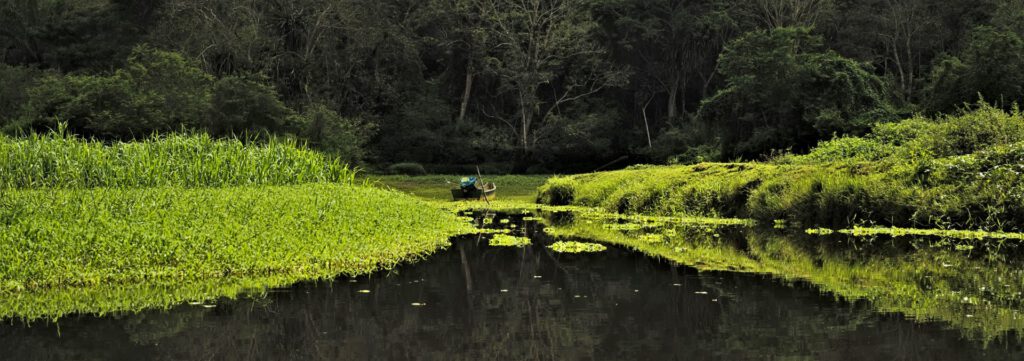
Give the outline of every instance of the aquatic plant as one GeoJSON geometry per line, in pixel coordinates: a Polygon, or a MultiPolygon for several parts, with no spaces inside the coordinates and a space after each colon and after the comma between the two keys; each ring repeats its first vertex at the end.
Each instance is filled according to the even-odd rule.
{"type": "Polygon", "coordinates": [[[978,230],[929,229],[902,228],[896,227],[855,227],[851,229],[838,230],[839,234],[840,233],[858,237],[883,235],[896,237],[917,236],[915,237],[928,236],[957,239],[977,240],[990,239],[1003,239],[1024,240],[1024,233],[998,232],[993,232],[978,230]]]}
{"type": "Polygon", "coordinates": [[[805,233],[809,235],[830,235],[835,233],[835,231],[831,229],[825,228],[812,228],[814,229],[809,229],[805,230],[805,233]]]}
{"type": "Polygon", "coordinates": [[[498,234],[493,236],[489,242],[489,246],[502,247],[523,247],[531,245],[532,241],[526,237],[519,237],[503,234],[498,234]]]}
{"type": "Polygon", "coordinates": [[[595,243],[589,243],[569,241],[560,241],[547,246],[552,250],[559,253],[591,253],[602,252],[608,249],[603,245],[595,243]]]}
{"type": "Polygon", "coordinates": [[[303,280],[362,274],[418,259],[448,245],[450,236],[476,232],[472,226],[449,213],[432,207],[427,203],[396,192],[363,187],[334,184],[311,184],[295,186],[212,188],[179,188],[175,187],[20,190],[0,190],[0,317],[54,317],[73,312],[107,312],[173,304],[193,299],[216,298],[266,283],[275,286],[303,280]],[[114,297],[108,304],[102,290],[131,289],[135,293],[114,297]],[[192,284],[207,285],[180,292],[165,291],[192,284]],[[70,295],[90,295],[84,300],[53,299],[70,295]]]}

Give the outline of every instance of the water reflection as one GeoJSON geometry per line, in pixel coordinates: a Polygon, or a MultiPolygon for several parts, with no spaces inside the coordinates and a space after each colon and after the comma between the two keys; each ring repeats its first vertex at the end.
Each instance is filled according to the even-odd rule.
{"type": "MultiPolygon", "coordinates": [[[[839,301],[810,284],[779,281],[769,276],[730,272],[700,272],[615,247],[598,254],[556,254],[543,246],[555,240],[536,225],[515,222],[517,233],[530,236],[535,244],[524,248],[487,247],[486,235],[457,239],[451,250],[390,273],[317,284],[305,284],[252,299],[224,301],[212,309],[197,305],[131,315],[69,318],[56,324],[0,325],[0,358],[19,360],[176,360],[180,359],[249,360],[323,359],[380,360],[685,360],[704,359],[927,360],[1022,359],[1024,354],[1016,342],[1002,341],[985,345],[941,324],[909,321],[896,314],[879,314],[872,303],[839,301]]],[[[756,263],[798,253],[780,248],[775,239],[753,238],[751,242],[723,241],[727,236],[696,238],[680,244],[684,231],[673,241],[650,245],[670,249],[687,246],[693,254],[719,241],[737,253],[757,256],[756,263]]],[[[825,260],[810,261],[812,267],[824,267],[825,260]]]]}

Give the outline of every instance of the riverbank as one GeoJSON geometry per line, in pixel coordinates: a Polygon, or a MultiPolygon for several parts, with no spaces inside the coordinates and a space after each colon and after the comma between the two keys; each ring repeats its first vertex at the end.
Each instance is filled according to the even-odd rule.
{"type": "Polygon", "coordinates": [[[871,134],[861,138],[842,138],[823,143],[806,155],[781,157],[765,162],[733,163],[709,163],[680,166],[639,166],[624,170],[553,178],[541,187],[539,199],[544,204],[591,206],[622,213],[752,218],[767,224],[783,220],[809,227],[817,226],[846,228],[858,225],[1003,231],[1024,230],[1024,167],[1024,115],[983,106],[979,109],[960,115],[935,119],[915,118],[876,126],[871,134]]]}

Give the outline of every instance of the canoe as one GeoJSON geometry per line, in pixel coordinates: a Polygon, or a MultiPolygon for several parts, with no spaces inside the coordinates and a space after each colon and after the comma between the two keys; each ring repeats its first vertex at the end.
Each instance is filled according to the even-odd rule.
{"type": "Polygon", "coordinates": [[[450,189],[454,200],[470,200],[474,199],[479,200],[496,200],[496,185],[493,183],[487,183],[483,185],[483,189],[477,188],[476,187],[465,189],[459,187],[450,189]]]}

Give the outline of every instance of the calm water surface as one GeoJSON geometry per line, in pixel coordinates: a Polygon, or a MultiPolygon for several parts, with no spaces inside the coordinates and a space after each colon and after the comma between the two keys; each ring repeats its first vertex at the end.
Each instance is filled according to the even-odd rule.
{"type": "Polygon", "coordinates": [[[215,306],[185,305],[173,309],[104,317],[82,316],[29,325],[9,321],[0,327],[0,359],[15,360],[705,360],[1024,360],[1024,352],[1017,342],[1004,340],[983,345],[940,323],[915,322],[893,314],[877,314],[867,302],[844,302],[804,284],[785,284],[766,276],[729,273],[701,273],[616,247],[599,254],[559,255],[544,247],[552,241],[536,225],[519,223],[518,231],[531,236],[534,246],[519,249],[489,247],[485,235],[457,238],[452,248],[424,261],[366,277],[297,285],[291,289],[271,291],[266,297],[223,301],[215,306]]]}

